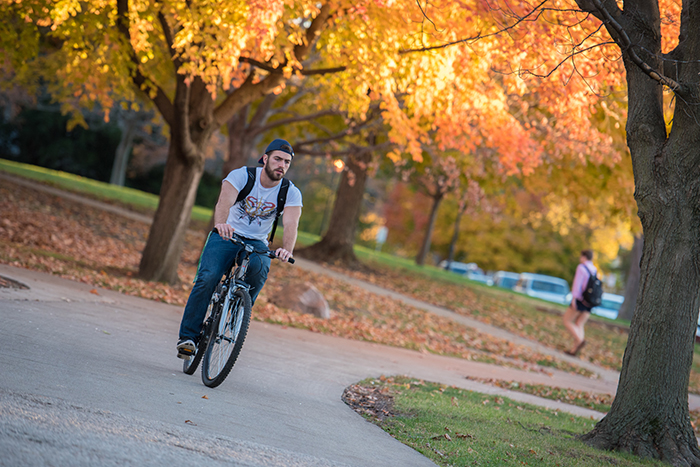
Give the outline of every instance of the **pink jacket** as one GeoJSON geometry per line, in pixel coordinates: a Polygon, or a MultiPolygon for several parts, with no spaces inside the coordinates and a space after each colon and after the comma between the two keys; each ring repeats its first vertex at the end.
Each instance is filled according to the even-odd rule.
{"type": "Polygon", "coordinates": [[[597,269],[590,260],[578,265],[576,271],[572,287],[572,294],[573,298],[580,301],[582,298],[583,293],[586,287],[590,276],[597,273],[597,269]]]}

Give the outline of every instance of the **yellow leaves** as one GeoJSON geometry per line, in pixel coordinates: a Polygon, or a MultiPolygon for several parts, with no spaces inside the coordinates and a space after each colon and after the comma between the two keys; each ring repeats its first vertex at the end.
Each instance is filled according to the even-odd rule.
{"type": "Polygon", "coordinates": [[[597,263],[602,264],[608,263],[617,258],[620,248],[631,249],[634,238],[631,232],[629,222],[625,223],[619,223],[602,226],[594,230],[592,237],[591,246],[598,254],[597,263]]]}
{"type": "Polygon", "coordinates": [[[396,150],[393,150],[387,153],[387,157],[394,163],[398,163],[402,158],[402,157],[401,153],[396,150]]]}
{"type": "Polygon", "coordinates": [[[51,29],[55,31],[62,23],[75,16],[81,11],[81,5],[79,1],[75,0],[61,0],[53,4],[51,12],[51,17],[53,22],[51,29]]]}

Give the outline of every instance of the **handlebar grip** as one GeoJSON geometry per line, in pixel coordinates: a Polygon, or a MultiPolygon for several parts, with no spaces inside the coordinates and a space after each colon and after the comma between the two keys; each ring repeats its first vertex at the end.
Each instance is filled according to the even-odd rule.
{"type": "Polygon", "coordinates": [[[288,261],[289,263],[293,264],[295,263],[295,259],[293,258],[289,258],[288,261]]]}

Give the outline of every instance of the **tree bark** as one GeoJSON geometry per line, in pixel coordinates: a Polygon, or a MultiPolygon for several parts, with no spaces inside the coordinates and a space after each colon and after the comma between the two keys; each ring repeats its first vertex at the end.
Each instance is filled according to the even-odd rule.
{"type": "Polygon", "coordinates": [[[640,276],[640,266],[643,244],[643,235],[635,236],[633,247],[631,252],[630,265],[627,275],[625,288],[624,301],[619,310],[618,317],[622,319],[631,320],[634,314],[634,310],[639,290],[640,276]]]}
{"type": "Polygon", "coordinates": [[[690,420],[688,404],[688,387],[698,312],[700,283],[698,272],[699,219],[691,214],[695,207],[679,202],[675,209],[664,209],[659,205],[643,220],[645,236],[641,268],[642,278],[629,338],[624,357],[618,390],[610,411],[594,430],[583,437],[587,443],[602,449],[627,451],[641,456],[661,459],[675,465],[700,465],[700,452],[690,420]]]}
{"type": "Polygon", "coordinates": [[[122,133],[121,138],[115,153],[115,157],[109,183],[120,186],[124,186],[125,182],[125,177],[130,153],[132,148],[137,125],[136,118],[132,118],[128,116],[121,126],[122,133]]]}
{"type": "Polygon", "coordinates": [[[258,105],[251,119],[250,117],[251,105],[250,103],[243,108],[227,122],[228,134],[228,157],[223,166],[223,177],[227,176],[229,172],[236,169],[247,165],[252,155],[255,148],[259,141],[268,119],[272,113],[272,106],[279,96],[272,94],[268,94],[258,105]]]}
{"type": "Polygon", "coordinates": [[[424,239],[418,255],[415,260],[417,265],[422,266],[425,264],[425,259],[429,253],[438,212],[439,207],[441,202],[444,197],[444,193],[438,191],[437,194],[432,196],[433,203],[432,206],[428,224],[426,228],[424,239]]]}
{"type": "Polygon", "coordinates": [[[315,244],[297,251],[300,256],[316,261],[353,265],[358,262],[353,250],[356,228],[359,220],[366,183],[368,166],[372,159],[372,152],[364,152],[354,156],[347,157],[346,167],[342,175],[338,188],[328,229],[320,241],[315,244]]]}
{"type": "Polygon", "coordinates": [[[464,212],[464,210],[458,208],[456,217],[454,227],[453,235],[449,246],[447,262],[448,266],[454,261],[456,246],[459,237],[461,222],[464,212]]]}
{"type": "Polygon", "coordinates": [[[247,136],[247,118],[249,110],[249,106],[247,106],[227,122],[228,134],[228,156],[223,165],[222,170],[222,175],[224,178],[233,170],[247,165],[252,147],[253,143],[252,139],[247,136]]]}
{"type": "Polygon", "coordinates": [[[177,268],[184,245],[185,235],[191,216],[191,211],[195,203],[196,193],[204,168],[204,155],[202,148],[210,139],[213,129],[209,124],[215,104],[201,79],[194,79],[190,85],[184,85],[184,78],[180,78],[174,102],[175,111],[178,117],[171,126],[171,138],[158,205],[139,266],[139,277],[149,280],[166,282],[171,284],[178,283],[177,268]]]}
{"type": "Polygon", "coordinates": [[[175,155],[182,150],[177,145],[176,139],[171,139],[169,154],[166,164],[158,207],[151,226],[147,243],[142,255],[139,268],[139,276],[150,280],[166,282],[171,284],[178,283],[177,269],[184,245],[185,234],[191,218],[191,211],[195,203],[196,193],[204,168],[204,158],[194,163],[189,163],[182,157],[175,155]]]}
{"type": "MultiPolygon", "coordinates": [[[[623,48],[623,57],[627,74],[629,103],[627,129],[627,142],[631,152],[635,179],[635,194],[644,237],[639,294],[637,298],[617,393],[610,411],[582,440],[601,449],[628,451],[644,457],[656,458],[678,466],[700,465],[700,450],[689,418],[688,389],[700,299],[700,188],[700,139],[698,81],[700,48],[698,4],[687,4],[681,17],[681,41],[677,50],[674,77],[688,86],[676,97],[672,131],[667,135],[663,111],[662,86],[645,73],[630,57],[627,49],[623,48]]],[[[616,19],[625,29],[637,51],[653,69],[662,70],[658,4],[651,0],[643,0],[629,5],[630,11],[620,12],[612,1],[605,6],[614,11],[616,19]]],[[[617,32],[611,30],[612,37],[620,37],[617,32]]]]}

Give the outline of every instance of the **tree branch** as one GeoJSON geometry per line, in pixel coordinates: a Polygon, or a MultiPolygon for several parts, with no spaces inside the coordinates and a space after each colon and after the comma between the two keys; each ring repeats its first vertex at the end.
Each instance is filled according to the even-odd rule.
{"type": "Polygon", "coordinates": [[[330,16],[331,10],[330,4],[327,1],[321,8],[318,14],[312,21],[309,27],[306,31],[304,44],[297,44],[294,48],[294,53],[295,57],[300,63],[305,59],[315,42],[318,35],[319,35],[326,25],[330,16]]]}
{"type": "Polygon", "coordinates": [[[117,10],[118,14],[117,27],[118,30],[125,40],[125,45],[128,49],[128,54],[134,66],[134,70],[131,78],[138,90],[145,92],[147,98],[151,100],[159,111],[168,125],[172,127],[175,123],[175,111],[172,103],[163,89],[150,80],[145,77],[140,70],[138,58],[131,44],[131,38],[129,28],[129,21],[128,17],[129,5],[128,0],[117,0],[117,10]],[[145,88],[150,88],[155,90],[155,95],[152,96],[145,88]]]}
{"type": "Polygon", "coordinates": [[[550,0],[544,0],[527,14],[521,18],[518,18],[517,21],[510,25],[493,33],[483,35],[480,33],[475,36],[469,38],[461,39],[438,45],[411,49],[404,49],[399,51],[400,54],[405,54],[419,52],[423,52],[441,49],[463,43],[467,44],[473,42],[489,37],[499,35],[512,29],[521,23],[525,21],[531,16],[536,13],[535,21],[542,13],[541,7],[550,0]]]}
{"type": "MultiPolygon", "coordinates": [[[[267,64],[248,57],[240,57],[239,62],[248,64],[272,74],[284,74],[283,66],[277,67],[273,67],[267,64]]],[[[345,66],[339,66],[337,67],[319,69],[312,69],[308,70],[301,68],[295,67],[296,72],[304,76],[330,74],[344,71],[348,68],[345,66]]]]}
{"type": "Polygon", "coordinates": [[[322,138],[318,138],[301,143],[297,143],[297,145],[302,144],[309,145],[322,144],[326,143],[359,133],[359,131],[365,129],[369,127],[375,123],[373,118],[371,118],[353,126],[349,126],[344,130],[334,134],[322,138]]]}
{"type": "Polygon", "coordinates": [[[174,131],[172,137],[179,138],[180,147],[186,160],[191,163],[195,161],[197,156],[197,152],[192,142],[190,129],[189,106],[191,86],[186,83],[184,76],[178,75],[176,81],[175,107],[177,110],[177,131],[174,131]]]}
{"type": "Polygon", "coordinates": [[[214,110],[212,124],[217,128],[225,124],[228,120],[245,106],[258,98],[268,94],[279,85],[283,78],[283,75],[269,75],[255,84],[255,73],[252,69],[247,78],[239,87],[229,94],[223,102],[214,110]]]}
{"type": "Polygon", "coordinates": [[[159,21],[164,34],[165,40],[167,46],[172,60],[175,65],[176,70],[180,68],[182,64],[181,60],[178,58],[173,46],[173,34],[162,11],[158,11],[158,17],[159,21]]]}
{"type": "Polygon", "coordinates": [[[284,119],[277,120],[259,128],[255,133],[263,133],[273,128],[289,124],[297,123],[315,119],[325,116],[334,115],[341,115],[341,112],[336,111],[332,110],[323,110],[313,114],[303,115],[298,115],[294,117],[291,117],[284,119]]]}
{"type": "MultiPolygon", "coordinates": [[[[668,87],[672,90],[677,93],[682,90],[681,85],[674,80],[666,76],[661,72],[654,69],[640,58],[634,50],[634,45],[623,27],[602,4],[601,0],[587,0],[580,2],[585,5],[589,2],[595,7],[602,17],[604,22],[610,26],[619,38],[616,41],[621,50],[646,74],[651,78],[659,83],[668,87]]],[[[579,2],[579,6],[583,6],[579,2]]]]}
{"type": "Polygon", "coordinates": [[[347,70],[347,66],[338,66],[336,67],[327,68],[319,69],[309,69],[311,70],[302,69],[298,72],[304,76],[321,75],[337,73],[347,70]]]}
{"type": "MultiPolygon", "coordinates": [[[[284,77],[282,73],[278,73],[268,70],[269,74],[265,78],[254,84],[254,70],[252,70],[244,83],[237,89],[228,95],[224,102],[217,107],[214,111],[214,117],[211,124],[217,127],[221,126],[244,106],[258,98],[271,92],[283,81],[284,77]]],[[[330,15],[330,5],[324,4],[321,8],[318,15],[314,18],[306,32],[306,39],[305,44],[294,46],[294,53],[297,60],[301,63],[311,49],[313,43],[327,22],[330,15]]],[[[277,70],[277,68],[272,68],[272,70],[277,70]]]]}
{"type": "MultiPolygon", "coordinates": [[[[267,95],[258,106],[248,126],[251,130],[252,129],[258,133],[258,129],[262,127],[269,117],[272,106],[279,96],[272,93],[267,95]]],[[[246,119],[244,122],[248,120],[246,119]]]]}
{"type": "Polygon", "coordinates": [[[343,157],[356,154],[359,152],[381,152],[392,147],[394,143],[386,142],[371,146],[361,146],[352,145],[349,149],[336,151],[323,151],[311,149],[305,149],[306,143],[308,142],[295,143],[295,154],[304,155],[315,157],[325,157],[329,156],[334,157],[343,157]]]}

